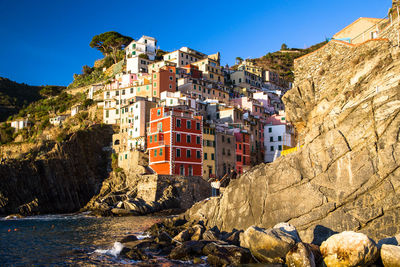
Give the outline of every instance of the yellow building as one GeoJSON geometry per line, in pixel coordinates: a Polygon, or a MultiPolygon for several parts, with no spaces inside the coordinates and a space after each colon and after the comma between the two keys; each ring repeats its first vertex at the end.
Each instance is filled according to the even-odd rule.
{"type": "Polygon", "coordinates": [[[263,68],[256,66],[254,62],[247,60],[245,60],[241,62],[238,67],[239,70],[244,70],[251,73],[256,75],[260,77],[263,77],[263,68]]]}
{"type": "Polygon", "coordinates": [[[207,126],[204,126],[203,133],[203,157],[204,155],[203,164],[203,178],[207,180],[210,178],[214,178],[215,176],[215,156],[216,158],[215,151],[215,128],[207,126]]]}
{"type": "Polygon", "coordinates": [[[193,63],[191,64],[198,67],[201,72],[202,70],[203,77],[204,79],[224,84],[224,77],[223,73],[222,68],[219,64],[219,61],[212,58],[216,58],[214,56],[214,54],[211,59],[211,57],[206,58],[193,63]]]}

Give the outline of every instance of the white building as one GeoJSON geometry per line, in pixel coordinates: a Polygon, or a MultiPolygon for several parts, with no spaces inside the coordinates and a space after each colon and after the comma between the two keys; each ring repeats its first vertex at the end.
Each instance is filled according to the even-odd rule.
{"type": "Polygon", "coordinates": [[[150,60],[154,60],[157,52],[157,41],[155,38],[146,36],[142,36],[139,40],[135,41],[134,39],[125,49],[127,58],[136,57],[142,54],[146,54],[149,58],[150,60]]]}
{"type": "Polygon", "coordinates": [[[89,89],[88,94],[88,99],[93,99],[95,93],[103,89],[104,86],[101,84],[94,84],[96,85],[92,85],[89,89]]]}
{"type": "Polygon", "coordinates": [[[274,115],[268,118],[265,126],[264,127],[264,148],[265,146],[264,162],[271,162],[280,156],[282,150],[290,147],[294,147],[294,131],[293,126],[286,122],[285,112],[280,112],[280,115],[274,115]]]}
{"type": "Polygon", "coordinates": [[[60,115],[53,117],[49,119],[50,124],[55,125],[59,125],[63,123],[66,119],[69,116],[65,115],[60,115]]]}
{"type": "Polygon", "coordinates": [[[71,109],[71,117],[74,116],[79,113],[79,111],[83,110],[83,106],[78,104],[78,105],[73,106],[71,109]]]}
{"type": "Polygon", "coordinates": [[[27,127],[30,126],[30,121],[29,123],[28,119],[22,118],[24,119],[18,119],[14,121],[11,122],[11,127],[16,129],[17,131],[27,127]]]}
{"type": "Polygon", "coordinates": [[[126,66],[126,71],[129,73],[148,73],[148,67],[155,59],[157,51],[157,42],[155,38],[146,36],[142,36],[138,41],[133,41],[125,48],[127,65],[126,66]],[[147,55],[148,59],[143,57],[139,55],[147,55]]]}
{"type": "Polygon", "coordinates": [[[163,106],[186,106],[190,108],[195,110],[196,108],[196,99],[190,96],[179,91],[173,92],[165,91],[160,94],[160,104],[163,106]]]}

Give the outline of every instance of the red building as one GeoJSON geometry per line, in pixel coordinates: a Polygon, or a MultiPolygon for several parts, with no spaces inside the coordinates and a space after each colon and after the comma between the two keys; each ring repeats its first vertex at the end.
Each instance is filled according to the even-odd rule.
{"type": "Polygon", "coordinates": [[[162,66],[158,71],[153,73],[152,76],[152,82],[153,92],[152,96],[155,97],[159,98],[161,93],[165,91],[174,92],[177,90],[176,85],[176,68],[172,66],[162,66]]]}
{"type": "Polygon", "coordinates": [[[147,139],[149,155],[149,165],[157,174],[172,175],[195,176],[202,176],[203,157],[202,138],[203,127],[201,116],[194,116],[193,111],[180,109],[169,107],[160,107],[151,109],[150,114],[150,125],[148,129],[148,135],[147,139]]]}
{"type": "Polygon", "coordinates": [[[245,132],[240,131],[235,133],[236,145],[236,171],[241,175],[244,171],[248,170],[251,165],[250,150],[250,134],[245,132]]]}

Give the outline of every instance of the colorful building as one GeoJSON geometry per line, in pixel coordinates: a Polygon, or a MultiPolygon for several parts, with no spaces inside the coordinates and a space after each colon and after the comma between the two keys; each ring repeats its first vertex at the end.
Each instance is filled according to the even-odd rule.
{"type": "Polygon", "coordinates": [[[242,130],[241,130],[234,133],[236,142],[236,169],[237,173],[241,174],[249,169],[251,165],[251,161],[250,154],[251,154],[250,147],[250,134],[242,130]]]}
{"type": "Polygon", "coordinates": [[[217,178],[221,178],[232,169],[235,169],[236,163],[236,154],[235,150],[236,142],[235,137],[232,129],[216,129],[215,136],[216,145],[215,149],[216,153],[216,159],[215,163],[216,167],[216,174],[217,178]]]}
{"type": "Polygon", "coordinates": [[[281,151],[287,148],[295,147],[295,136],[294,127],[286,121],[285,112],[281,111],[278,115],[274,115],[268,118],[264,127],[264,139],[265,155],[264,162],[271,162],[281,155],[281,151]]]}
{"type": "Polygon", "coordinates": [[[149,165],[157,174],[191,176],[202,176],[203,172],[203,147],[202,134],[203,130],[202,117],[194,116],[193,111],[180,109],[169,107],[160,107],[151,109],[150,114],[150,125],[148,129],[148,137],[149,165]]]}
{"type": "Polygon", "coordinates": [[[210,178],[215,178],[216,173],[215,168],[215,160],[216,156],[215,145],[215,127],[205,126],[203,128],[203,178],[207,180],[210,178]]]}

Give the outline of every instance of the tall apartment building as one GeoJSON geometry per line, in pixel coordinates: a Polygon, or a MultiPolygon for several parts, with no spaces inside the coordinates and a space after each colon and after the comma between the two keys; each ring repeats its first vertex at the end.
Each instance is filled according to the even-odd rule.
{"type": "Polygon", "coordinates": [[[249,169],[251,165],[251,160],[250,155],[251,157],[250,146],[250,134],[244,131],[240,130],[234,133],[235,138],[236,142],[236,169],[237,173],[241,174],[249,169]]]}
{"type": "Polygon", "coordinates": [[[216,148],[215,146],[216,154],[216,177],[221,178],[232,169],[236,169],[236,149],[235,151],[236,142],[235,137],[232,130],[228,129],[216,129],[215,136],[216,148]]]}
{"type": "Polygon", "coordinates": [[[207,180],[210,178],[215,178],[216,173],[215,168],[216,151],[215,148],[215,127],[205,126],[203,128],[203,178],[207,180]]]}
{"type": "Polygon", "coordinates": [[[191,64],[198,67],[201,72],[202,70],[203,76],[203,78],[207,80],[224,84],[224,79],[222,67],[220,66],[218,61],[207,57],[207,58],[200,60],[191,64]]]}
{"type": "Polygon", "coordinates": [[[195,176],[202,176],[203,172],[203,146],[202,135],[203,129],[202,118],[194,115],[193,111],[180,109],[171,107],[157,107],[150,110],[150,125],[148,129],[148,137],[149,165],[157,174],[172,175],[195,176]]]}
{"type": "Polygon", "coordinates": [[[138,41],[133,40],[125,49],[126,57],[126,71],[129,73],[148,73],[148,66],[154,61],[157,51],[157,41],[154,37],[142,36],[138,41]],[[140,56],[142,55],[146,55],[146,57],[140,56]]]}
{"type": "Polygon", "coordinates": [[[199,60],[207,57],[208,56],[198,51],[191,49],[187,47],[183,47],[178,50],[168,53],[163,55],[163,60],[175,63],[178,68],[182,67],[193,63],[199,60]]]}

